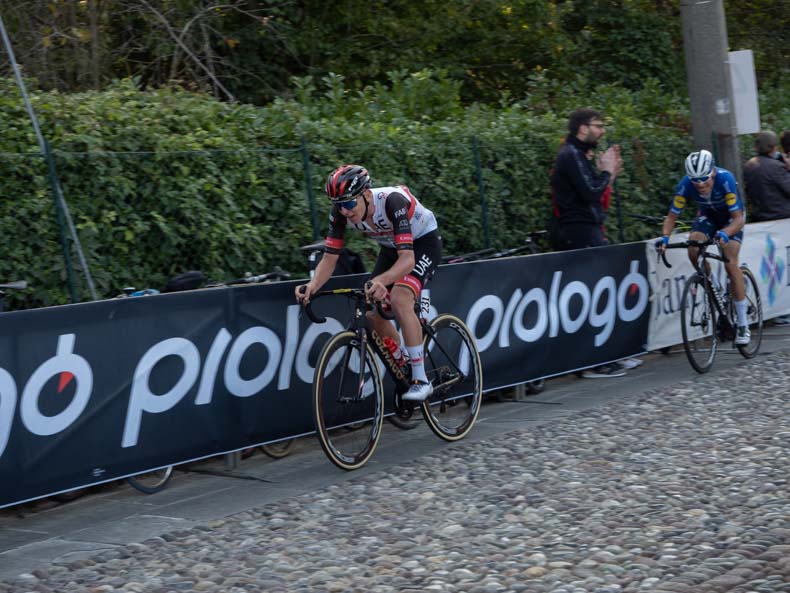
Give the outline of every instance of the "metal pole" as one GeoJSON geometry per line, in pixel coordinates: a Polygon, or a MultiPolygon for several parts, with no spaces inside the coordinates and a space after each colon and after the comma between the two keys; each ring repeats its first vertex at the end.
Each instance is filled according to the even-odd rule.
{"type": "MultiPolygon", "coordinates": [[[[57,193],[53,190],[54,203],[64,261],[66,269],[69,289],[71,301],[75,303],[79,301],[69,250],[68,240],[65,228],[63,212],[57,197],[57,193]]],[[[56,170],[54,158],[49,143],[45,141],[44,145],[45,149],[45,156],[48,168],[48,172],[51,184],[53,189],[59,185],[56,170]]]]}
{"type": "Polygon", "coordinates": [[[478,142],[476,136],[472,136],[472,144],[474,161],[477,181],[481,208],[481,213],[484,235],[484,244],[485,248],[490,248],[490,238],[487,206],[484,188],[484,183],[480,158],[478,142]]]}
{"type": "MultiPolygon", "coordinates": [[[[42,156],[48,159],[48,164],[52,167],[50,174],[55,200],[67,224],[80,261],[92,299],[97,300],[97,296],[94,284],[72,219],[67,205],[63,196],[62,189],[56,175],[54,173],[54,161],[50,150],[42,135],[37,119],[25,87],[2,17],[0,17],[0,33],[19,88],[37,138],[42,156]]],[[[70,265],[67,257],[66,266],[70,265]]]]}
{"type": "Polygon", "coordinates": [[[313,235],[313,240],[318,240],[319,236],[319,230],[313,190],[312,185],[312,178],[311,167],[308,148],[306,138],[302,135],[300,150],[302,154],[304,175],[305,191],[307,198],[310,212],[313,235]]]}

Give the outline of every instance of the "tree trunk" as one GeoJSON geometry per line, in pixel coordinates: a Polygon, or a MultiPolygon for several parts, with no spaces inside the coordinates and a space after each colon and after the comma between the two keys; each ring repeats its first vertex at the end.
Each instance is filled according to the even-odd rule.
{"type": "Polygon", "coordinates": [[[92,84],[94,89],[99,90],[101,85],[101,54],[99,28],[99,0],[88,0],[88,4],[91,44],[91,70],[92,84]]]}

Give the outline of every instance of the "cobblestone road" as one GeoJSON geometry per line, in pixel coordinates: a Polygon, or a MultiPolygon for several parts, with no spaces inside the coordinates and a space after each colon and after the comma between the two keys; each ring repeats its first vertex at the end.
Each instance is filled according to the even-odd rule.
{"type": "Polygon", "coordinates": [[[514,431],[492,441],[465,444],[391,470],[370,475],[193,528],[108,551],[75,562],[44,566],[11,582],[0,582],[0,592],[184,592],[354,592],[451,591],[481,593],[513,591],[564,593],[765,593],[790,592],[790,487],[788,480],[790,444],[790,353],[780,352],[716,376],[638,395],[526,430],[514,431]]]}

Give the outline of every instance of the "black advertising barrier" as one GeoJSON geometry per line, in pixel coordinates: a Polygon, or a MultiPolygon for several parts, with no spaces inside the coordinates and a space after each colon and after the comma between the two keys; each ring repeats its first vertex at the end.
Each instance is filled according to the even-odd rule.
{"type": "MultiPolygon", "coordinates": [[[[320,300],[315,309],[330,319],[323,325],[310,324],[293,301],[294,282],[244,287],[222,288],[113,300],[3,314],[0,342],[0,507],[81,486],[103,482],[153,468],[193,460],[313,431],[310,396],[313,368],[324,341],[347,322],[351,311],[343,298],[320,300]]],[[[640,243],[440,267],[430,291],[433,310],[454,313],[467,322],[479,342],[487,390],[548,376],[639,353],[646,341],[649,311],[644,245],[640,243]]],[[[331,279],[329,286],[362,285],[365,275],[331,279]]]]}

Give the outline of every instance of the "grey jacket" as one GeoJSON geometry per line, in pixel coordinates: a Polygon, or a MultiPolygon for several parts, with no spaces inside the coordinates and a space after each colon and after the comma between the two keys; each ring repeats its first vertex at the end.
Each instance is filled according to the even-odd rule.
{"type": "Polygon", "coordinates": [[[766,155],[759,155],[750,159],[744,166],[744,181],[749,220],[754,222],[786,218],[790,218],[790,171],[785,166],[783,162],[766,155]]]}

